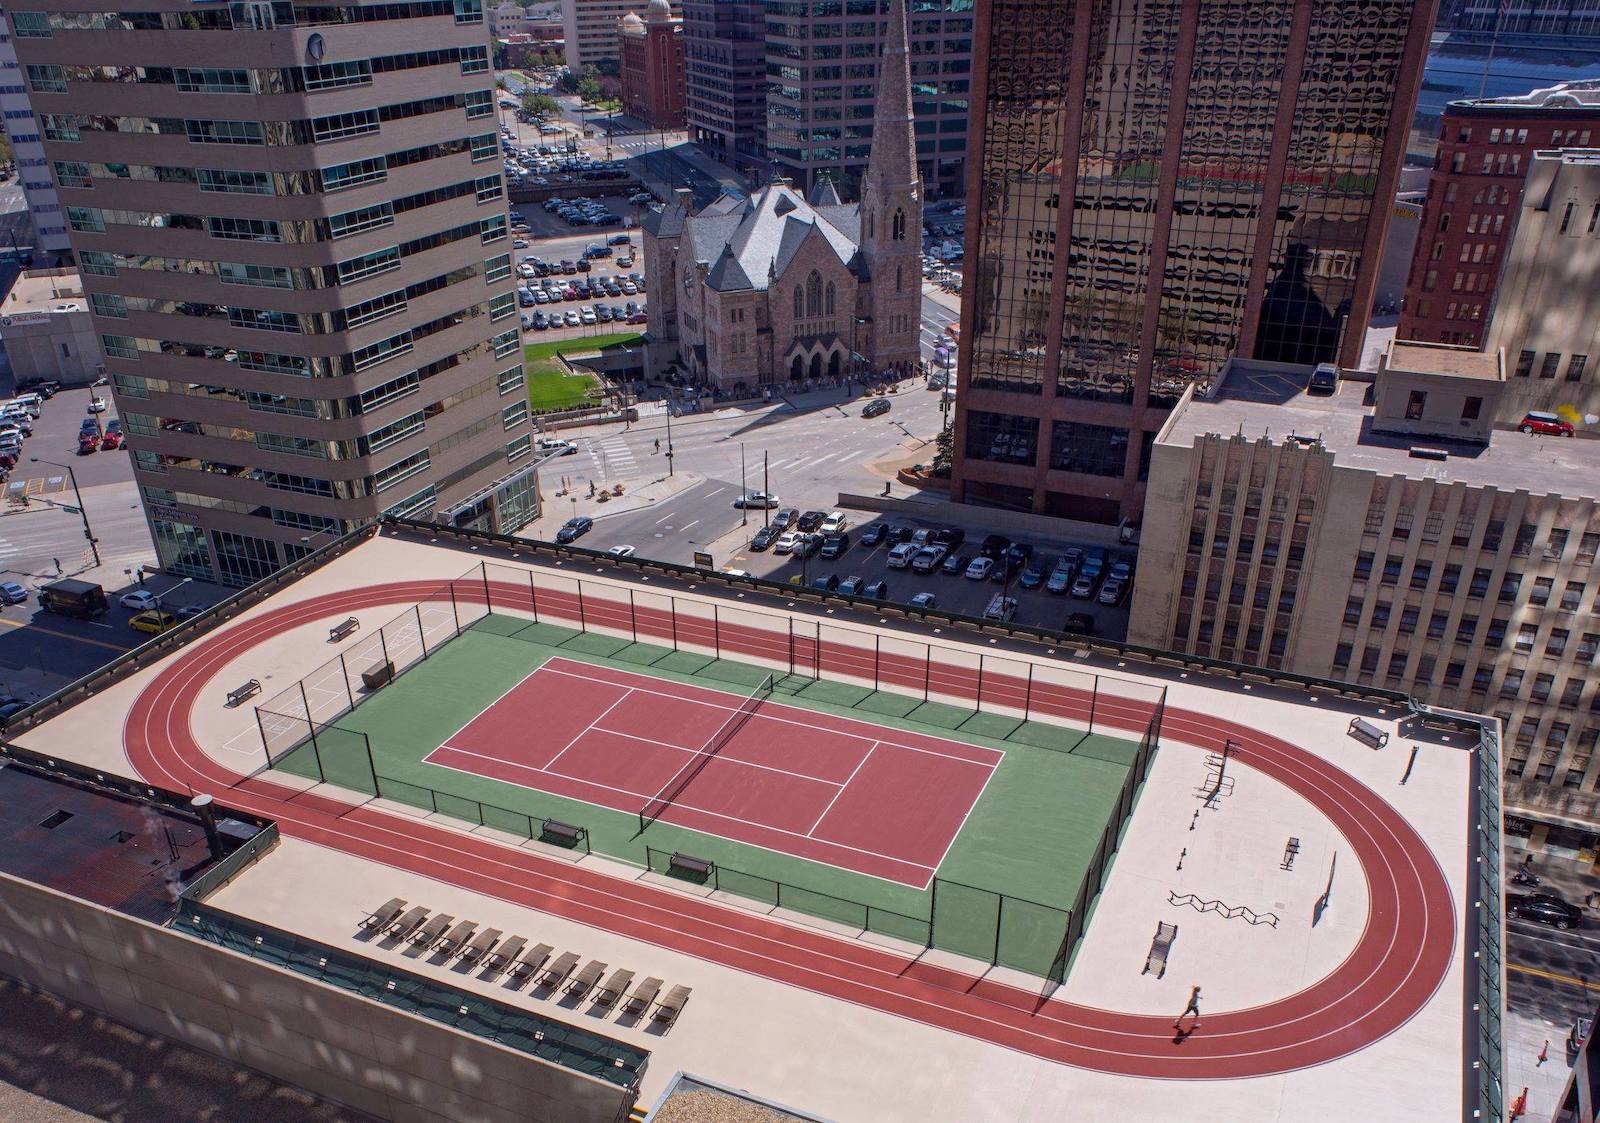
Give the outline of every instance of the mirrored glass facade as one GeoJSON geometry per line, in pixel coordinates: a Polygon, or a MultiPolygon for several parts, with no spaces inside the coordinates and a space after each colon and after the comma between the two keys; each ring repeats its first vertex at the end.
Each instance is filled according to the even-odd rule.
{"type": "Polygon", "coordinates": [[[958,427],[969,409],[1012,417],[1038,433],[1028,463],[990,455],[994,442],[958,436],[954,497],[1107,523],[1140,516],[1144,449],[1190,384],[1200,392],[1232,355],[1308,364],[1357,356],[1389,210],[1375,203],[1393,193],[1434,7],[1405,0],[1198,0],[992,0],[979,7],[968,216],[969,238],[958,427]],[[1122,434],[1087,457],[1053,442],[1101,431],[1122,434]]]}

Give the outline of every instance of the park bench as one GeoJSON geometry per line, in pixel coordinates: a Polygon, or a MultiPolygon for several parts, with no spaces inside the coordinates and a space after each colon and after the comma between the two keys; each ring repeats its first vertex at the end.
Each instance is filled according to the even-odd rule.
{"type": "Polygon", "coordinates": [[[543,819],[541,827],[541,837],[568,847],[576,847],[586,833],[585,828],[554,819],[543,819]]]}
{"type": "Polygon", "coordinates": [[[372,692],[386,685],[394,679],[394,665],[392,661],[386,661],[375,665],[361,673],[363,683],[367,691],[372,692]]]}
{"type": "Polygon", "coordinates": [[[1176,925],[1158,921],[1158,929],[1153,939],[1144,969],[1141,974],[1156,972],[1158,979],[1163,977],[1169,952],[1178,930],[1176,925]]]}
{"type": "Polygon", "coordinates": [[[329,642],[339,642],[359,629],[360,623],[357,617],[352,615],[329,629],[329,642]]]}
{"type": "Polygon", "coordinates": [[[1381,749],[1387,742],[1390,736],[1387,732],[1360,718],[1352,718],[1347,731],[1348,735],[1367,744],[1374,749],[1381,749]]]}
{"type": "Polygon", "coordinates": [[[393,898],[367,916],[361,923],[364,928],[380,930],[386,929],[400,915],[406,904],[405,900],[398,898],[393,898]]]}
{"type": "Polygon", "coordinates": [[[235,707],[247,699],[261,692],[262,684],[258,679],[252,678],[241,685],[227,692],[227,706],[235,707]]]}
{"type": "Polygon", "coordinates": [[[1292,836],[1287,841],[1280,869],[1292,871],[1296,857],[1300,850],[1300,839],[1292,836]]]}
{"type": "Polygon", "coordinates": [[[696,857],[680,852],[674,852],[669,859],[669,873],[681,875],[687,874],[703,880],[710,876],[714,868],[714,863],[709,860],[696,857]]]}

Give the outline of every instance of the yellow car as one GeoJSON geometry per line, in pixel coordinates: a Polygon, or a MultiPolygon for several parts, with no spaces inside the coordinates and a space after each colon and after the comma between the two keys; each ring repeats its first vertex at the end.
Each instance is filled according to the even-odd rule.
{"type": "Polygon", "coordinates": [[[153,634],[159,634],[176,627],[179,623],[177,617],[170,613],[158,610],[141,612],[130,619],[129,626],[135,630],[153,634]]]}

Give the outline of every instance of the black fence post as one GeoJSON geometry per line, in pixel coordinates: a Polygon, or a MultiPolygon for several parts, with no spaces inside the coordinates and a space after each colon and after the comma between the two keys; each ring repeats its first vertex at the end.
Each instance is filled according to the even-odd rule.
{"type": "Polygon", "coordinates": [[[997,910],[993,951],[991,965],[998,965],[1000,960],[999,954],[1001,941],[1001,932],[1004,921],[1004,908],[1005,894],[997,894],[997,910]]]}
{"type": "Polygon", "coordinates": [[[587,633],[586,614],[583,597],[583,583],[581,578],[576,580],[577,588],[577,599],[579,614],[580,632],[587,633]]]}
{"type": "Polygon", "coordinates": [[[982,694],[984,678],[984,657],[980,652],[975,703],[975,710],[980,713],[982,712],[982,694]]]}
{"type": "Polygon", "coordinates": [[[931,683],[931,644],[925,644],[925,656],[924,665],[925,669],[924,680],[924,701],[925,703],[930,699],[931,683]]]}
{"type": "Polygon", "coordinates": [[[1031,695],[1033,682],[1034,664],[1030,660],[1027,664],[1027,676],[1025,693],[1024,716],[1024,722],[1031,720],[1031,695]]]}
{"type": "Polygon", "coordinates": [[[788,668],[791,676],[796,674],[795,657],[796,659],[794,629],[792,616],[786,617],[788,644],[788,668]]]}
{"type": "Polygon", "coordinates": [[[486,613],[492,613],[492,601],[490,593],[490,587],[487,575],[486,559],[480,561],[482,580],[485,595],[486,609],[486,613]]]}
{"type": "Polygon", "coordinates": [[[304,684],[303,678],[296,683],[302,696],[302,702],[304,707],[312,741],[315,742],[315,722],[310,709],[307,695],[304,684]]]}
{"type": "Polygon", "coordinates": [[[874,692],[881,690],[881,637],[876,633],[874,633],[874,692]]]}
{"type": "Polygon", "coordinates": [[[1097,673],[1093,678],[1091,694],[1091,705],[1089,719],[1089,727],[1088,732],[1092,734],[1095,728],[1096,715],[1099,684],[1099,676],[1097,673]]]}
{"type": "Polygon", "coordinates": [[[678,652],[676,597],[669,595],[669,605],[672,645],[674,653],[678,652]]]}
{"type": "Polygon", "coordinates": [[[934,945],[934,940],[937,912],[937,896],[939,880],[935,875],[932,880],[930,900],[928,930],[928,945],[931,949],[934,945]]]}
{"type": "Polygon", "coordinates": [[[720,637],[720,618],[717,605],[713,604],[713,614],[714,636],[713,648],[714,648],[714,658],[718,660],[722,658],[721,654],[720,637]]]}
{"type": "Polygon", "coordinates": [[[459,635],[461,631],[461,627],[457,602],[456,593],[454,587],[454,580],[449,585],[450,596],[455,626],[456,634],[459,635]]]}
{"type": "Polygon", "coordinates": [[[380,640],[380,647],[385,665],[391,661],[387,648],[386,639],[383,632],[383,628],[381,626],[378,633],[380,640]]]}
{"type": "Polygon", "coordinates": [[[373,784],[374,796],[378,796],[379,790],[374,760],[371,748],[369,735],[363,732],[361,734],[365,748],[373,784]]]}
{"type": "Polygon", "coordinates": [[[638,622],[634,591],[630,586],[628,592],[632,638],[634,643],[638,644],[638,622]]]}
{"type": "Polygon", "coordinates": [[[425,660],[430,656],[426,645],[425,636],[425,630],[420,613],[420,603],[413,608],[416,615],[419,632],[419,644],[422,650],[423,658],[425,660]]]}
{"type": "Polygon", "coordinates": [[[346,687],[351,710],[355,709],[356,705],[348,673],[347,665],[342,651],[338,656],[343,680],[346,687]]]}
{"type": "Polygon", "coordinates": [[[538,613],[536,585],[533,578],[533,572],[529,569],[528,574],[530,598],[535,623],[539,623],[538,613]]]}
{"type": "Polygon", "coordinates": [[[253,707],[258,725],[258,731],[261,737],[267,769],[271,769],[273,765],[268,738],[262,720],[260,707],[253,707]]]}

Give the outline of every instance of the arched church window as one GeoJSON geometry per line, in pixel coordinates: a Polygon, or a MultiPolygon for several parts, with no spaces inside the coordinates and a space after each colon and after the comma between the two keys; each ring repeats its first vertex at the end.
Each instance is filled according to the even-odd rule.
{"type": "Polygon", "coordinates": [[[834,282],[829,282],[826,287],[825,306],[826,315],[831,315],[835,314],[836,300],[836,291],[834,282]]]}
{"type": "Polygon", "coordinates": [[[804,316],[804,295],[802,286],[797,285],[794,291],[794,317],[800,318],[804,316]]]}
{"type": "Polygon", "coordinates": [[[806,281],[806,307],[808,316],[817,316],[821,314],[822,308],[822,283],[819,272],[813,271],[806,281]]]}
{"type": "Polygon", "coordinates": [[[903,285],[902,266],[896,266],[895,279],[895,290],[897,293],[902,291],[903,285]]]}
{"type": "Polygon", "coordinates": [[[903,210],[897,209],[893,218],[892,231],[892,237],[894,241],[903,241],[905,238],[905,215],[903,210]]]}

